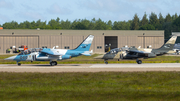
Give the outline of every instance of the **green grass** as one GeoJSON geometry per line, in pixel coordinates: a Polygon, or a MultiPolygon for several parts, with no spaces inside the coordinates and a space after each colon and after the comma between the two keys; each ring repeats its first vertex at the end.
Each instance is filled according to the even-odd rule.
{"type": "Polygon", "coordinates": [[[68,101],[124,101],[164,101],[169,100],[174,101],[180,101],[180,72],[110,72],[88,73],[10,73],[0,72],[0,101],[38,101],[68,101]]]}
{"type": "MultiPolygon", "coordinates": [[[[75,58],[59,61],[58,60],[58,64],[93,64],[104,63],[104,60],[102,59],[95,59],[93,58],[97,56],[100,54],[95,54],[91,56],[85,56],[73,57],[75,58]]],[[[155,58],[143,59],[142,62],[145,63],[179,63],[180,61],[180,56],[158,56],[155,58]]],[[[16,61],[11,61],[3,60],[8,57],[9,57],[14,55],[0,55],[0,64],[16,64],[16,61]]],[[[109,63],[136,63],[136,60],[119,60],[121,61],[113,60],[108,60],[109,63]]],[[[49,61],[42,62],[40,61],[35,61],[31,63],[32,62],[23,61],[20,63],[25,64],[49,64],[49,61]]]]}

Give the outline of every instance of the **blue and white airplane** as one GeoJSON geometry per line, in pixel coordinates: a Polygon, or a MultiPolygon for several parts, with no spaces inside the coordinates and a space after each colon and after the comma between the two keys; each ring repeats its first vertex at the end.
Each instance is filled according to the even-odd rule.
{"type": "Polygon", "coordinates": [[[57,61],[59,60],[70,59],[70,58],[80,56],[80,55],[91,56],[92,50],[90,52],[89,50],[92,43],[94,37],[93,35],[89,35],[77,48],[71,50],[65,49],[55,49],[55,47],[51,48],[53,49],[47,48],[43,48],[42,50],[38,51],[27,50],[15,56],[10,57],[5,59],[6,60],[12,60],[16,61],[19,66],[21,65],[20,61],[50,61],[50,65],[52,66],[57,65],[57,61]]]}

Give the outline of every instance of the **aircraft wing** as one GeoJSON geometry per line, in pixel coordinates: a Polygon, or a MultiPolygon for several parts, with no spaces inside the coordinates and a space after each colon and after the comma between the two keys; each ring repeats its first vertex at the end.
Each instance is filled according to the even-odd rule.
{"type": "Polygon", "coordinates": [[[86,52],[80,54],[87,56],[91,56],[91,55],[93,52],[93,50],[89,51],[84,51],[86,52]]]}
{"type": "Polygon", "coordinates": [[[55,51],[51,51],[51,49],[45,49],[41,50],[41,53],[44,53],[50,55],[57,56],[64,55],[62,54],[61,54],[55,51]]]}
{"type": "Polygon", "coordinates": [[[136,50],[130,50],[127,52],[132,52],[136,53],[147,54],[151,53],[152,52],[148,52],[136,50]]]}

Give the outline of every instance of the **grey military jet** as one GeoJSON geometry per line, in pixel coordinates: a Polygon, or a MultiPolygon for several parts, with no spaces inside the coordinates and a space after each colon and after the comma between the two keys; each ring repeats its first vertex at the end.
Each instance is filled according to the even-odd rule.
{"type": "Polygon", "coordinates": [[[139,59],[145,58],[143,59],[150,58],[154,58],[154,57],[166,54],[171,50],[172,50],[176,41],[177,37],[178,36],[172,36],[163,46],[157,49],[143,48],[137,48],[131,47],[127,49],[126,47],[125,49],[123,48],[120,49],[120,48],[113,49],[104,55],[98,56],[94,58],[99,59],[104,59],[104,61],[107,65],[108,64],[108,60],[111,59],[117,59],[118,61],[124,59],[136,59],[136,62],[139,64],[143,63],[141,62],[143,61],[139,59]]]}

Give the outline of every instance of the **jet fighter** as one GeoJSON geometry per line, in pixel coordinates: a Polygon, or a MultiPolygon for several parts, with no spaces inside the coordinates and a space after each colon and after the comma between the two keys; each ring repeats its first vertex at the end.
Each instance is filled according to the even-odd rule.
{"type": "Polygon", "coordinates": [[[10,57],[5,59],[6,60],[12,60],[16,61],[19,66],[21,65],[20,61],[50,61],[50,65],[52,66],[57,65],[57,61],[60,60],[69,59],[73,57],[76,57],[81,55],[90,56],[92,52],[92,49],[90,52],[89,50],[92,43],[94,37],[93,35],[89,35],[77,48],[71,50],[65,49],[59,49],[51,48],[53,49],[47,48],[40,49],[40,51],[36,51],[32,52],[32,50],[27,50],[15,56],[10,57]]]}
{"type": "Polygon", "coordinates": [[[108,60],[111,59],[117,59],[118,61],[124,59],[136,59],[136,61],[139,65],[140,63],[141,65],[142,61],[138,59],[145,58],[143,59],[150,58],[154,58],[154,57],[166,54],[171,50],[172,50],[176,41],[177,37],[178,36],[172,36],[163,46],[157,49],[143,48],[137,48],[131,47],[127,49],[126,47],[125,49],[123,48],[120,49],[120,48],[113,49],[109,52],[104,55],[95,57],[97,59],[104,59],[105,63],[108,64],[108,60]]]}

